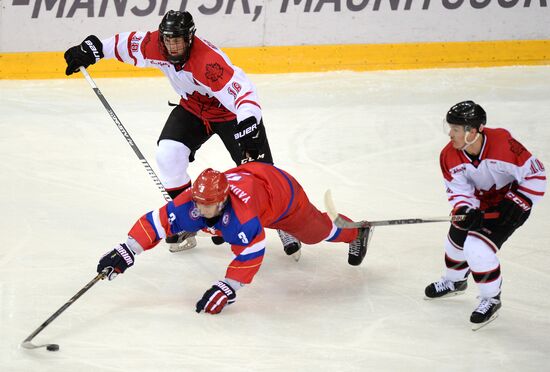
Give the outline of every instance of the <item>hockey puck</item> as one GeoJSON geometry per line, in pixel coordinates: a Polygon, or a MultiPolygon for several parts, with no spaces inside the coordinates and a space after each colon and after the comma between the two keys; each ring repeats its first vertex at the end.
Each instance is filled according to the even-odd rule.
{"type": "Polygon", "coordinates": [[[59,349],[59,345],[57,344],[50,344],[45,348],[49,351],[58,351],[59,349]]]}

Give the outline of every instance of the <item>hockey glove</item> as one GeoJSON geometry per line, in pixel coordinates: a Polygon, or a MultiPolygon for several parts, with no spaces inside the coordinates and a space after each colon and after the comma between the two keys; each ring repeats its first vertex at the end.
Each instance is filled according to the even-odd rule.
{"type": "Polygon", "coordinates": [[[482,226],[483,218],[483,214],[480,209],[469,206],[462,206],[454,209],[452,212],[452,216],[459,215],[463,215],[466,217],[460,221],[454,221],[452,222],[454,226],[461,230],[473,230],[471,231],[479,230],[482,226]]]}
{"type": "Polygon", "coordinates": [[[119,245],[109,252],[102,256],[97,267],[97,273],[103,272],[107,268],[107,279],[112,280],[119,274],[121,274],[129,267],[133,266],[134,262],[134,257],[135,253],[124,243],[119,245]]]}
{"type": "Polygon", "coordinates": [[[238,143],[243,153],[243,157],[246,158],[250,157],[255,160],[258,158],[266,140],[265,136],[261,130],[261,124],[258,123],[255,117],[250,117],[238,123],[235,128],[234,138],[238,143]]]}
{"type": "Polygon", "coordinates": [[[68,76],[79,71],[80,66],[87,68],[89,65],[94,64],[102,58],[104,57],[102,49],[103,46],[100,40],[94,35],[90,35],[79,45],[70,48],[65,52],[64,57],[67,63],[66,74],[68,76]]]}
{"type": "Polygon", "coordinates": [[[498,208],[500,215],[498,223],[501,225],[508,225],[515,228],[521,225],[525,221],[529,214],[532,206],[532,203],[530,199],[519,192],[510,190],[506,194],[504,199],[499,203],[498,208]]]}
{"type": "Polygon", "coordinates": [[[206,291],[201,299],[197,302],[196,307],[196,312],[199,313],[202,311],[212,314],[216,314],[221,312],[225,306],[234,303],[236,299],[236,292],[230,285],[223,281],[217,281],[211,288],[206,291]]]}

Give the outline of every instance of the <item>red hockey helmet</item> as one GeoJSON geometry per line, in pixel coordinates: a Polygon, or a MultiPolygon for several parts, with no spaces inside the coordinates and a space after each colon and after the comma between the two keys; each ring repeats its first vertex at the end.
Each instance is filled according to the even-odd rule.
{"type": "Polygon", "coordinates": [[[213,204],[225,201],[226,198],[229,193],[229,185],[225,175],[218,171],[208,168],[203,171],[196,179],[192,186],[192,198],[195,202],[206,205],[213,204]]]}

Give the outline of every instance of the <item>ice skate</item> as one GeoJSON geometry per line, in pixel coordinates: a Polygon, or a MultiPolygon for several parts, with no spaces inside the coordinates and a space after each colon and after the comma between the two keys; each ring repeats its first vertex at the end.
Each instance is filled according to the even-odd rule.
{"type": "Polygon", "coordinates": [[[453,282],[453,281],[443,278],[439,281],[432,283],[425,288],[425,293],[426,299],[431,299],[449,297],[464,294],[467,287],[467,279],[460,281],[453,282]]]}
{"type": "Polygon", "coordinates": [[[471,315],[470,320],[472,324],[472,330],[475,331],[483,327],[491,322],[498,317],[498,311],[501,307],[500,294],[496,296],[491,298],[481,298],[480,304],[478,306],[471,315]]]}
{"type": "Polygon", "coordinates": [[[291,235],[281,230],[277,230],[278,234],[283,245],[284,250],[287,255],[291,256],[295,261],[299,261],[301,254],[301,242],[291,235]]]}
{"type": "Polygon", "coordinates": [[[165,241],[169,246],[169,251],[174,253],[194,248],[197,244],[195,236],[196,236],[196,232],[187,232],[183,231],[171,236],[166,237],[165,241]]]}
{"type": "Polygon", "coordinates": [[[353,266],[357,266],[361,264],[366,254],[369,241],[372,234],[372,227],[366,227],[362,228],[358,228],[359,230],[358,235],[356,239],[349,243],[348,263],[353,266]]]}

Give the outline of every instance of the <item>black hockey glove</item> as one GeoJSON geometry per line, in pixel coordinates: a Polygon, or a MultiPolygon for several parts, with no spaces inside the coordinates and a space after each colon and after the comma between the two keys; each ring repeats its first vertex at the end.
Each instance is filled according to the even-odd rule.
{"type": "Polygon", "coordinates": [[[454,209],[452,212],[452,216],[459,215],[463,215],[466,217],[460,221],[454,221],[452,222],[454,226],[461,230],[473,230],[471,231],[479,230],[482,226],[483,218],[483,214],[480,209],[469,206],[462,206],[454,209]]]}
{"type": "Polygon", "coordinates": [[[79,45],[70,48],[65,52],[64,57],[67,63],[66,74],[68,76],[79,71],[79,67],[82,66],[86,68],[90,65],[95,63],[104,57],[101,41],[94,35],[90,35],[79,45]]]}
{"type": "Polygon", "coordinates": [[[530,199],[517,191],[513,191],[509,190],[506,194],[504,199],[499,203],[497,208],[500,213],[498,223],[501,225],[507,225],[516,228],[525,222],[530,213],[532,203],[530,199]]]}
{"type": "Polygon", "coordinates": [[[243,154],[243,158],[251,157],[254,161],[258,158],[266,140],[265,135],[262,134],[260,125],[257,121],[255,117],[250,117],[238,123],[235,128],[234,138],[238,142],[243,154]]]}
{"type": "Polygon", "coordinates": [[[118,274],[122,274],[129,267],[133,266],[135,253],[124,243],[119,245],[109,252],[102,256],[97,267],[97,273],[103,272],[107,268],[107,278],[112,281],[118,274]]]}
{"type": "Polygon", "coordinates": [[[236,293],[234,289],[227,283],[223,281],[217,281],[211,288],[206,291],[201,299],[197,302],[196,307],[196,312],[199,313],[202,311],[212,314],[217,314],[221,312],[225,306],[234,303],[236,299],[236,293]]]}

